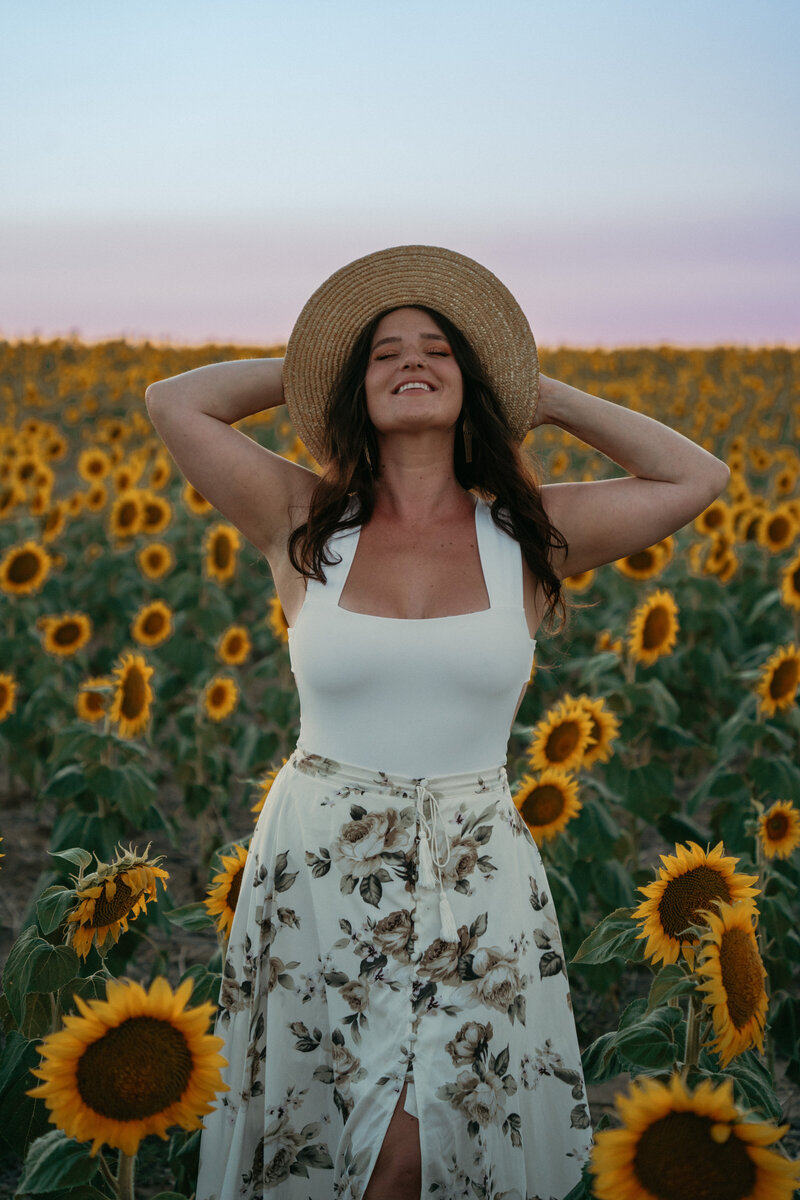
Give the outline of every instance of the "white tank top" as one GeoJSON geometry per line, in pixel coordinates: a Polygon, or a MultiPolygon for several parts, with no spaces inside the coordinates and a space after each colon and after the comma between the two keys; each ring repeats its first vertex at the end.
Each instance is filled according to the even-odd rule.
{"type": "Polygon", "coordinates": [[[338,605],[355,554],[361,527],[338,532],[328,543],[342,561],[325,569],[327,583],[308,579],[306,597],[295,624],[289,631],[290,660],[299,693],[301,712],[299,744],[308,752],[345,763],[415,778],[479,771],[505,764],[510,728],[522,688],[529,680],[536,641],[530,637],[523,605],[522,553],[518,543],[494,524],[489,506],[478,497],[475,513],[478,550],[490,604],[488,609],[450,616],[422,619],[389,618],[353,612],[338,605]]]}

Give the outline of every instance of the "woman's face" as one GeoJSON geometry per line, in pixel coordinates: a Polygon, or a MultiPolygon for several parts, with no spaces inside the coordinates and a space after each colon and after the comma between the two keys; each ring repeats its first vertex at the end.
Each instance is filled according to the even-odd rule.
{"type": "Polygon", "coordinates": [[[368,415],[379,434],[433,430],[450,430],[455,426],[463,405],[463,383],[462,374],[446,336],[435,321],[421,309],[407,307],[394,310],[380,320],[373,336],[365,382],[368,415]]]}

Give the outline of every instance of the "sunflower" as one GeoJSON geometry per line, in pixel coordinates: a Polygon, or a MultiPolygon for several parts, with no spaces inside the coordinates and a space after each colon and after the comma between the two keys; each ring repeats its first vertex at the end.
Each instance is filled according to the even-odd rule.
{"type": "Polygon", "coordinates": [[[561,832],[572,818],[580,812],[582,806],[578,798],[578,785],[576,780],[566,772],[548,768],[541,772],[539,778],[526,774],[520,781],[513,797],[514,802],[539,846],[561,832]]]}
{"type": "Polygon", "coordinates": [[[222,662],[231,665],[240,665],[246,660],[252,651],[252,643],[248,631],[244,626],[236,625],[231,625],[223,633],[217,646],[217,655],[222,662]]]}
{"type": "Polygon", "coordinates": [[[0,722],[4,721],[13,713],[15,709],[17,689],[17,682],[13,674],[6,672],[0,672],[0,722]]]}
{"type": "Polygon", "coordinates": [[[587,590],[592,584],[596,573],[594,569],[592,569],[565,577],[563,581],[566,587],[573,592],[579,592],[587,590]]]}
{"type": "Polygon", "coordinates": [[[269,601],[267,621],[276,639],[287,644],[289,626],[279,598],[275,596],[269,601]]]}
{"type": "Polygon", "coordinates": [[[601,651],[607,651],[615,653],[620,656],[622,655],[624,648],[623,640],[613,638],[611,631],[607,629],[600,632],[597,639],[596,648],[601,651]]]}
{"type": "Polygon", "coordinates": [[[239,696],[239,690],[235,681],[229,676],[217,675],[207,684],[204,694],[205,711],[210,718],[219,722],[225,718],[236,708],[239,696]]]}
{"type": "Polygon", "coordinates": [[[234,526],[219,522],[211,527],[206,533],[204,540],[205,557],[205,571],[207,576],[222,584],[229,582],[235,574],[237,562],[237,553],[241,543],[240,535],[234,526]]]}
{"type": "Polygon", "coordinates": [[[46,543],[53,542],[64,530],[67,519],[66,506],[63,501],[57,500],[51,507],[46,516],[41,528],[42,541],[46,543]]]}
{"type": "Polygon", "coordinates": [[[758,826],[758,835],[765,857],[772,858],[776,856],[780,858],[788,858],[800,842],[800,813],[790,801],[776,801],[770,808],[760,816],[758,826]]]}
{"type": "Polygon", "coordinates": [[[219,1073],[227,1061],[218,1054],[224,1040],[206,1033],[214,1008],[210,1002],[187,1009],[193,981],[186,979],[174,993],[166,979],[158,976],[147,991],[132,980],[108,980],[105,999],[86,1002],[79,996],[73,997],[81,1015],[64,1017],[64,1029],[45,1038],[39,1049],[43,1063],[31,1072],[44,1082],[27,1094],[43,1098],[50,1111],[49,1121],[77,1141],[92,1141],[92,1158],[104,1144],[134,1156],[142,1139],[152,1133],[166,1139],[166,1130],[175,1124],[189,1130],[202,1128],[202,1115],[210,1112],[215,1094],[228,1090],[219,1073]]]}
{"type": "Polygon", "coordinates": [[[566,701],[549,710],[536,726],[527,752],[533,768],[540,771],[551,768],[569,771],[579,769],[592,740],[592,720],[583,708],[572,705],[566,701]]]}
{"type": "Polygon", "coordinates": [[[720,902],[717,914],[709,913],[707,917],[709,928],[703,937],[697,956],[696,972],[701,981],[699,990],[709,994],[703,999],[710,1009],[715,1038],[712,1047],[719,1054],[723,1070],[732,1058],[754,1045],[763,1053],[764,1028],[768,1004],[764,983],[766,976],[753,927],[751,906],[741,901],[733,905],[720,902]]]}
{"type": "Polygon", "coordinates": [[[137,552],[136,559],[140,570],[145,577],[152,579],[156,579],[161,577],[174,567],[175,558],[173,551],[167,544],[159,542],[153,542],[148,545],[144,546],[137,552]]]}
{"type": "Polygon", "coordinates": [[[605,707],[603,698],[592,698],[584,694],[573,701],[574,705],[584,709],[592,723],[591,735],[592,741],[584,754],[582,764],[585,769],[589,769],[598,762],[608,762],[612,753],[612,743],[619,735],[620,730],[618,718],[605,707]]]}
{"type": "Polygon", "coordinates": [[[51,558],[46,549],[35,541],[29,540],[21,544],[11,547],[0,562],[0,588],[7,593],[18,596],[31,594],[40,591],[51,568],[51,558]]]}
{"type": "Polygon", "coordinates": [[[76,887],[76,906],[68,915],[68,941],[79,956],[85,959],[94,942],[100,949],[109,935],[116,944],[121,932],[127,932],[128,921],[146,910],[148,901],[157,899],[157,881],[161,879],[163,888],[170,875],[158,865],[164,857],[148,858],[149,844],[142,856],[130,849],[124,855],[118,850],[116,860],[107,864],[98,862],[98,869],[90,875],[79,877],[76,887]]]}
{"type": "Polygon", "coordinates": [[[215,876],[204,903],[209,915],[216,918],[217,931],[227,939],[230,935],[233,919],[240,892],[244,869],[248,853],[247,848],[239,843],[232,847],[232,855],[221,855],[222,871],[215,876]]]}
{"type": "Polygon", "coordinates": [[[647,938],[644,954],[656,964],[661,960],[666,964],[675,963],[682,951],[691,964],[696,943],[692,935],[682,936],[689,926],[706,923],[703,914],[719,902],[733,903],[745,900],[751,911],[755,911],[754,897],[761,890],[752,886],[759,878],[735,872],[737,858],[723,856],[722,841],[709,852],[690,840],[687,846],[675,845],[675,855],[659,855],[663,864],[655,881],[638,889],[646,898],[631,915],[644,926],[636,939],[647,938]]]}
{"type": "Polygon", "coordinates": [[[630,623],[628,641],[629,652],[634,661],[649,666],[656,662],[658,658],[671,653],[676,643],[679,626],[677,619],[678,609],[676,602],[668,591],[661,590],[653,593],[635,611],[630,623]]]}
{"type": "Polygon", "coordinates": [[[718,498],[701,513],[694,521],[694,527],[698,532],[706,534],[715,534],[724,533],[733,534],[733,516],[729,505],[723,499],[718,498]]]}
{"type": "Polygon", "coordinates": [[[151,488],[159,490],[167,485],[172,473],[169,462],[164,454],[158,454],[155,459],[152,469],[149,482],[151,488]]]}
{"type": "Polygon", "coordinates": [[[631,1083],[627,1095],[616,1094],[616,1108],[624,1128],[597,1132],[590,1167],[594,1178],[592,1193],[599,1200],[684,1200],[690,1196],[710,1200],[790,1200],[800,1176],[797,1165],[768,1147],[782,1137],[789,1127],[746,1121],[733,1102],[733,1080],[727,1079],[715,1089],[711,1080],[703,1080],[691,1094],[675,1073],[667,1083],[640,1075],[631,1083]]]}
{"type": "Polygon", "coordinates": [[[42,630],[44,635],[43,648],[49,653],[62,657],[69,657],[81,650],[88,642],[92,634],[92,621],[87,615],[79,613],[67,613],[57,616],[43,616],[38,619],[37,624],[42,630]]]}
{"type": "Polygon", "coordinates": [[[80,477],[89,483],[95,483],[103,479],[111,472],[112,464],[108,454],[103,450],[95,447],[83,450],[79,456],[76,469],[80,477]]]}
{"type": "Polygon", "coordinates": [[[110,677],[95,676],[87,679],[81,684],[75,699],[75,707],[78,716],[82,719],[93,723],[103,719],[106,714],[107,695],[111,692],[113,685],[110,677]]]}
{"type": "Polygon", "coordinates": [[[173,631],[172,619],[173,615],[172,611],[162,600],[155,600],[139,608],[131,627],[131,632],[134,639],[142,645],[151,646],[159,645],[170,637],[173,631]]]}
{"type": "Polygon", "coordinates": [[[142,526],[143,512],[143,504],[140,492],[134,488],[126,488],[113,502],[109,515],[109,532],[115,538],[120,540],[129,538],[140,532],[142,526]]]}
{"type": "Polygon", "coordinates": [[[185,505],[189,512],[195,515],[205,515],[213,510],[213,505],[202,496],[188,481],[183,490],[182,497],[185,505]]]}
{"type": "Polygon", "coordinates": [[[143,730],[150,720],[153,691],[149,681],[154,671],[143,656],[136,653],[125,652],[122,656],[121,661],[113,670],[115,690],[109,715],[111,721],[119,725],[119,734],[124,738],[135,737],[143,730]]]}
{"type": "Polygon", "coordinates": [[[252,806],[251,811],[255,814],[260,814],[277,776],[279,772],[287,761],[285,757],[280,766],[272,769],[258,782],[261,789],[261,794],[259,800],[252,806]]]}
{"type": "Polygon", "coordinates": [[[666,561],[666,555],[658,544],[641,550],[625,557],[614,561],[614,565],[620,573],[632,579],[641,580],[651,579],[660,573],[666,561]]]}
{"type": "Polygon", "coordinates": [[[790,546],[795,539],[798,531],[797,521],[793,511],[787,504],[780,504],[764,514],[757,528],[756,537],[757,542],[774,553],[778,553],[790,546]]]}
{"type": "Polygon", "coordinates": [[[800,610],[800,552],[783,568],[781,579],[781,600],[788,607],[800,610]]]}
{"type": "Polygon", "coordinates": [[[173,512],[172,507],[168,500],[148,490],[143,493],[143,514],[141,528],[141,532],[151,535],[159,534],[171,523],[173,512]]]}
{"type": "Polygon", "coordinates": [[[760,697],[760,711],[767,716],[774,716],[777,710],[790,707],[794,702],[800,676],[800,649],[793,644],[777,648],[764,666],[760,680],[755,691],[760,697]]]}

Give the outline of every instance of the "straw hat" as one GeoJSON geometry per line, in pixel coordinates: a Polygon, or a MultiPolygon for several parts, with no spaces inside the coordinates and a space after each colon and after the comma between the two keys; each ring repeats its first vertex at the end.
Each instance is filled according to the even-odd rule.
{"type": "Polygon", "coordinates": [[[295,431],[318,462],[325,461],[325,411],[335,382],[361,331],[382,311],[407,306],[428,306],[448,318],[470,342],[496,394],[514,438],[520,442],[530,428],[539,396],[539,373],[537,349],[528,321],[514,297],[493,273],[469,257],[440,247],[413,245],[388,248],[357,259],[335,272],[309,298],[294,326],[287,345],[283,371],[284,395],[295,431]]]}

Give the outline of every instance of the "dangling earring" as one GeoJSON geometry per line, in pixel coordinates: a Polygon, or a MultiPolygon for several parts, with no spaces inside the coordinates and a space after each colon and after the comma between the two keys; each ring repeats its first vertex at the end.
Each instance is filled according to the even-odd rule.
{"type": "Polygon", "coordinates": [[[468,418],[464,417],[462,428],[463,433],[465,461],[468,463],[472,463],[472,428],[468,418]]]}
{"type": "Polygon", "coordinates": [[[373,463],[371,459],[368,442],[365,441],[364,446],[364,456],[371,474],[374,476],[375,470],[373,463]]]}

